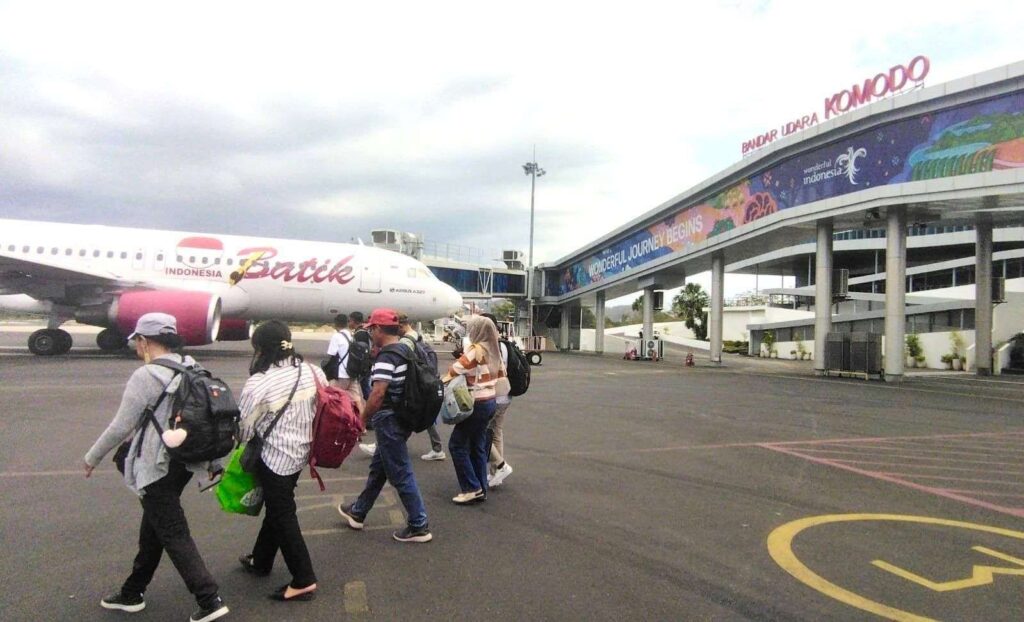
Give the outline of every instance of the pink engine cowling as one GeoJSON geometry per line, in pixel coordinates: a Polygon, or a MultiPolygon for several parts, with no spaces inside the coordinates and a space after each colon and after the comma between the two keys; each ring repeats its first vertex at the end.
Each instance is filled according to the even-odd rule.
{"type": "Polygon", "coordinates": [[[149,312],[158,312],[170,314],[176,318],[178,333],[189,346],[212,344],[220,329],[221,315],[221,299],[214,294],[203,292],[173,291],[135,291],[123,293],[111,307],[110,314],[118,330],[124,335],[131,334],[139,317],[149,312]]]}
{"type": "Polygon", "coordinates": [[[217,341],[245,341],[250,339],[253,327],[251,322],[245,319],[229,318],[222,318],[220,324],[219,332],[217,336],[217,341]]]}

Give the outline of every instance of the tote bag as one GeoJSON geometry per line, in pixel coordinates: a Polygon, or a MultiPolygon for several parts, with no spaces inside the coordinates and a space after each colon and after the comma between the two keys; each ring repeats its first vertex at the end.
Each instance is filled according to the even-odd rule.
{"type": "Polygon", "coordinates": [[[246,444],[242,444],[231,453],[229,461],[221,480],[217,485],[215,490],[217,498],[223,511],[233,513],[251,516],[258,516],[262,510],[263,502],[262,489],[253,475],[242,468],[240,460],[246,444]]]}
{"type": "Polygon", "coordinates": [[[445,393],[441,411],[441,418],[444,423],[450,425],[458,425],[472,414],[474,407],[474,399],[470,392],[464,376],[456,375],[445,388],[445,393]]]}

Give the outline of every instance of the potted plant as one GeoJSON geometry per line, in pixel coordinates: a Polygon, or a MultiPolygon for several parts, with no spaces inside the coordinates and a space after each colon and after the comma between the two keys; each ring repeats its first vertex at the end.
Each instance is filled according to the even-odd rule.
{"type": "Polygon", "coordinates": [[[922,353],[915,358],[916,367],[921,368],[927,368],[926,358],[922,353]]]}
{"type": "Polygon", "coordinates": [[[950,334],[950,338],[953,360],[952,359],[953,370],[960,371],[964,366],[966,362],[965,351],[965,342],[960,332],[954,329],[950,334]]]}
{"type": "Polygon", "coordinates": [[[798,339],[796,342],[796,352],[797,350],[799,360],[804,360],[810,356],[803,341],[798,339]]]}
{"type": "Polygon", "coordinates": [[[775,341],[775,337],[773,331],[765,331],[765,332],[762,338],[762,346],[765,348],[767,357],[771,358],[773,354],[777,354],[774,348],[775,341]]]}
{"type": "Polygon", "coordinates": [[[792,359],[797,360],[798,360],[797,353],[797,349],[796,351],[795,349],[790,351],[790,355],[792,359]]]}
{"type": "Polygon", "coordinates": [[[941,362],[945,365],[945,369],[950,370],[952,369],[953,363],[952,363],[954,356],[951,354],[945,354],[941,356],[941,362]]]}
{"type": "Polygon", "coordinates": [[[907,359],[906,362],[908,368],[916,367],[919,360],[923,359],[923,349],[921,345],[920,338],[916,333],[911,333],[905,336],[905,350],[907,359]]]}

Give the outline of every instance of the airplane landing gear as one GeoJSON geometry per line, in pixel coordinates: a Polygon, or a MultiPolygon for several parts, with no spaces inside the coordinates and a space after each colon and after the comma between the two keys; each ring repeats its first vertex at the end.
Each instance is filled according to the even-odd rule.
{"type": "Polygon", "coordinates": [[[127,347],[127,341],[117,330],[108,328],[98,333],[96,340],[98,347],[105,352],[115,352],[123,350],[127,347]]]}
{"type": "Polygon", "coordinates": [[[42,329],[34,332],[30,335],[28,342],[29,349],[33,354],[47,356],[65,354],[72,348],[73,340],[69,333],[60,329],[42,329]]]}

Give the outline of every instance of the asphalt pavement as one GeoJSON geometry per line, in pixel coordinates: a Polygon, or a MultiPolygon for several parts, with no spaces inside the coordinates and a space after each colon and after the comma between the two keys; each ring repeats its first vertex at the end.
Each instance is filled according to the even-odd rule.
{"type": "MultiPolygon", "coordinates": [[[[237,620],[1021,620],[1024,612],[1024,384],[1010,376],[981,381],[965,374],[911,378],[899,385],[812,376],[810,364],[728,356],[723,367],[683,367],[675,357],[661,363],[621,361],[617,358],[547,353],[528,394],[514,401],[506,422],[506,451],[515,472],[478,507],[455,507],[449,499],[458,492],[452,462],[414,462],[435,540],[425,545],[395,543],[389,533],[405,521],[395,493],[388,487],[362,533],[345,529],[333,506],[359,493],[370,459],[357,454],[328,476],[328,493],[321,493],[305,474],[298,492],[301,521],[319,579],[319,597],[312,603],[273,603],[264,595],[290,578],[280,558],[270,579],[244,575],[235,559],[252,546],[260,519],[223,514],[212,495],[189,488],[183,497],[193,534],[237,620]]],[[[26,333],[0,330],[0,524],[6,553],[0,557],[0,620],[121,620],[130,616],[100,609],[98,600],[123,582],[135,553],[140,507],[107,460],[89,481],[82,477],[81,458],[116,410],[126,380],[139,361],[98,352],[87,335],[69,355],[44,359],[24,352],[26,333]]],[[[166,558],[147,592],[147,610],[131,617],[141,620],[187,620],[194,602],[166,558]]],[[[238,389],[244,381],[250,353],[245,342],[192,349],[196,358],[238,389]]],[[[298,335],[297,350],[318,362],[325,337],[298,335]]],[[[425,434],[411,439],[410,452],[417,457],[430,447],[425,434]]]]}

